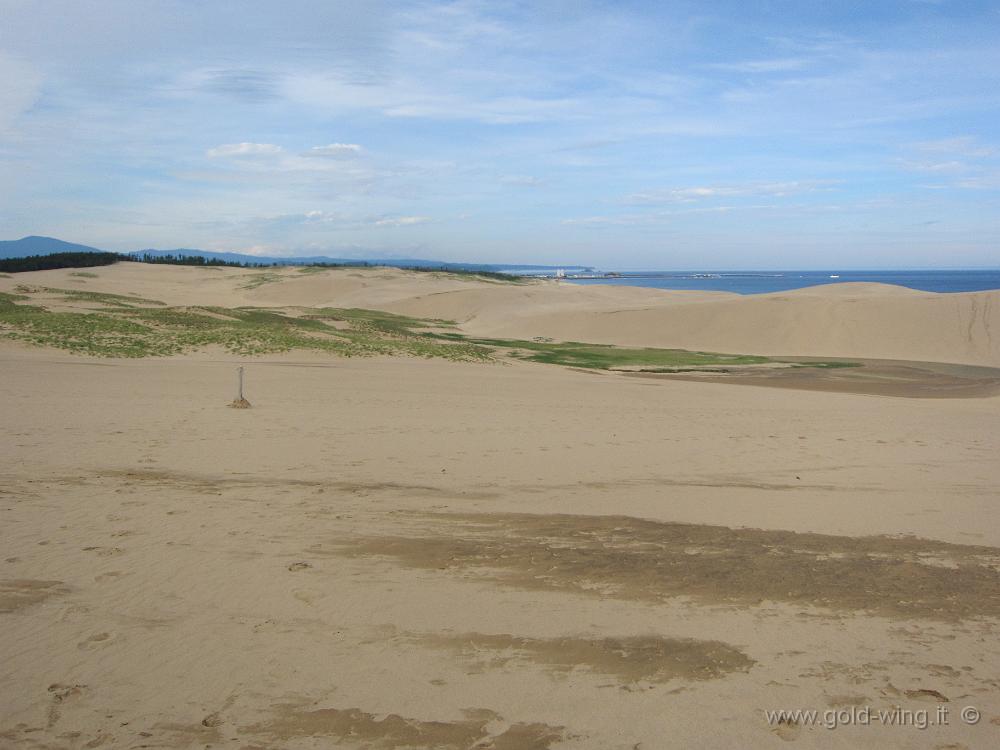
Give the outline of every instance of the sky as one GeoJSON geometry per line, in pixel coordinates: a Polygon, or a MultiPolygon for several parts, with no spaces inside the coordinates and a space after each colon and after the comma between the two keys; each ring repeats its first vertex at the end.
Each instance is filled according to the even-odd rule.
{"type": "Polygon", "coordinates": [[[38,233],[113,250],[184,247],[274,255],[431,258],[450,261],[586,265],[644,269],[772,269],[1000,267],[1000,2],[951,0],[770,0],[662,2],[320,0],[0,0],[0,240],[38,233]]]}

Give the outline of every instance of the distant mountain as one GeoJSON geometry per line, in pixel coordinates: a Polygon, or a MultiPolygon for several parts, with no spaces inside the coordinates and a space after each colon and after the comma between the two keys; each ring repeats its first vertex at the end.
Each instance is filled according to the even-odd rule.
{"type": "Polygon", "coordinates": [[[387,266],[403,268],[437,268],[472,271],[507,271],[514,270],[537,271],[554,270],[560,267],[568,271],[589,270],[581,266],[561,266],[448,262],[438,260],[405,258],[384,258],[366,259],[317,256],[282,257],[272,256],[258,256],[227,252],[215,252],[182,248],[171,250],[146,249],[129,253],[132,257],[141,257],[146,254],[153,257],[174,256],[192,256],[229,262],[289,265],[307,265],[320,263],[354,265],[387,266]]]}
{"type": "MultiPolygon", "coordinates": [[[[387,258],[367,259],[321,256],[294,257],[258,256],[227,252],[216,252],[185,248],[170,250],[144,249],[125,254],[138,258],[147,255],[155,257],[172,256],[192,256],[229,262],[255,264],[304,265],[321,263],[355,265],[390,266],[404,268],[439,268],[447,270],[486,271],[550,271],[561,268],[571,272],[592,270],[586,267],[573,265],[562,266],[448,262],[436,260],[405,258],[387,258]]],[[[16,258],[35,255],[72,252],[106,252],[99,249],[44,236],[29,236],[18,240],[0,241],[0,258],[16,258]]]]}
{"type": "Polygon", "coordinates": [[[0,258],[16,258],[37,255],[48,255],[56,253],[79,252],[105,252],[99,249],[44,236],[28,236],[17,240],[0,241],[0,258]]]}

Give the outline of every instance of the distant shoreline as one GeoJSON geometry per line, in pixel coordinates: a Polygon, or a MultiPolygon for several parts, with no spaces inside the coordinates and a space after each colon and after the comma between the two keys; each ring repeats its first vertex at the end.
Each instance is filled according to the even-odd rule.
{"type": "Polygon", "coordinates": [[[583,285],[622,285],[677,290],[720,291],[747,295],[786,291],[820,285],[850,282],[891,284],[921,291],[944,293],[987,291],[1000,289],[1000,269],[986,270],[867,271],[836,270],[820,271],[802,271],[638,272],[610,272],[587,274],[565,274],[560,280],[583,285]]]}

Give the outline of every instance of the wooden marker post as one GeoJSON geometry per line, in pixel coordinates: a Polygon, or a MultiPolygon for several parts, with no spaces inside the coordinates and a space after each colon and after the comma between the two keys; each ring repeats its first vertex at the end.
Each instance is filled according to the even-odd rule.
{"type": "Polygon", "coordinates": [[[244,367],[240,366],[238,369],[238,391],[237,398],[229,405],[233,408],[246,409],[251,407],[251,404],[244,398],[244,367]]]}

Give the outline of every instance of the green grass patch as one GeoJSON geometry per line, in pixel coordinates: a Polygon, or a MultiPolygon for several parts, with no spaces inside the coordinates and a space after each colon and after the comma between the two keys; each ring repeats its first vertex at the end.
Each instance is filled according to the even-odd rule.
{"type": "Polygon", "coordinates": [[[254,289],[263,285],[280,281],[283,278],[281,274],[269,272],[257,273],[244,278],[244,283],[238,288],[245,289],[254,289]]]}
{"type": "Polygon", "coordinates": [[[27,343],[99,357],[130,357],[167,356],[217,345],[243,357],[305,349],[343,356],[402,355],[468,361],[490,360],[489,349],[466,342],[434,339],[420,334],[420,329],[441,325],[441,321],[428,321],[372,311],[324,309],[302,317],[260,308],[134,307],[126,304],[110,305],[106,309],[83,312],[54,312],[33,304],[17,304],[30,298],[22,294],[0,294],[0,335],[27,343]],[[330,324],[341,320],[341,328],[330,324]]]}
{"type": "Polygon", "coordinates": [[[69,275],[73,277],[88,278],[99,278],[99,275],[94,273],[88,272],[71,272],[69,275]]]}
{"type": "Polygon", "coordinates": [[[32,305],[0,303],[0,335],[38,346],[63,349],[75,353],[107,357],[136,357],[171,354],[176,350],[169,342],[150,335],[151,331],[142,325],[101,313],[53,312],[32,305]]]}
{"type": "Polygon", "coordinates": [[[819,361],[815,362],[803,361],[797,361],[792,364],[793,368],[806,368],[835,369],[861,367],[863,363],[848,361],[819,361]]]}
{"type": "MultiPolygon", "coordinates": [[[[425,335],[428,328],[450,328],[456,326],[455,321],[439,319],[418,319],[387,312],[353,308],[348,309],[334,308],[319,308],[310,310],[302,317],[312,319],[346,323],[355,328],[372,330],[384,335],[404,336],[425,335]]],[[[476,343],[471,340],[457,334],[447,336],[447,340],[476,343]]]]}
{"type": "Polygon", "coordinates": [[[442,270],[431,268],[415,268],[401,269],[421,273],[426,273],[435,278],[447,278],[459,280],[473,280],[486,283],[517,284],[534,283],[535,280],[528,277],[499,272],[475,270],[468,270],[454,269],[442,270]]]}
{"type": "Polygon", "coordinates": [[[112,307],[127,308],[145,305],[164,306],[164,302],[140,297],[73,289],[66,289],[46,287],[33,287],[18,285],[16,291],[29,294],[46,294],[58,296],[62,301],[95,303],[112,307]]]}
{"type": "Polygon", "coordinates": [[[0,292],[0,310],[4,309],[7,306],[13,307],[16,301],[25,300],[29,299],[28,295],[17,293],[12,294],[10,293],[0,292]]]}
{"type": "Polygon", "coordinates": [[[668,368],[717,365],[763,364],[773,361],[766,357],[751,355],[733,355],[672,349],[644,348],[630,348],[575,342],[555,342],[540,340],[519,340],[464,337],[458,334],[441,333],[430,335],[451,340],[461,340],[480,345],[505,349],[513,356],[529,361],[585,368],[606,370],[621,367],[663,367],[668,368]]]}
{"type": "Polygon", "coordinates": [[[98,357],[132,357],[165,356],[216,346],[245,357],[296,350],[321,351],[340,356],[403,355],[466,361],[488,361],[498,353],[528,361],[589,369],[641,368],[646,372],[725,371],[726,366],[777,363],[799,367],[839,368],[860,366],[852,361],[780,361],[761,356],[650,348],[629,348],[585,343],[467,337],[453,330],[455,321],[416,318],[385,312],[352,308],[299,308],[289,312],[255,307],[171,307],[155,300],[103,293],[21,286],[13,293],[0,293],[0,336],[30,343],[98,357]],[[97,310],[53,312],[31,302],[31,294],[58,295],[62,300],[99,303],[105,307],[97,310]]]}

